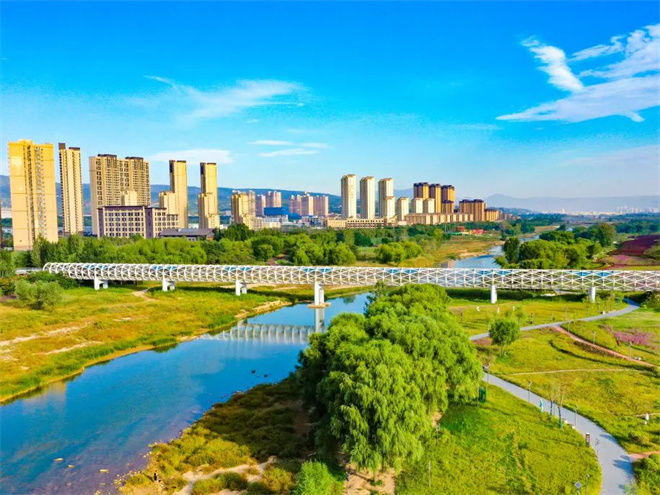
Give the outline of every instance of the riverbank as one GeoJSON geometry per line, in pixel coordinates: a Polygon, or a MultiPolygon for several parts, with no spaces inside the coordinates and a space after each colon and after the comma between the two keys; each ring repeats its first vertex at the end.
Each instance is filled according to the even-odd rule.
{"type": "MultiPolygon", "coordinates": [[[[311,301],[313,294],[310,288],[291,287],[283,288],[258,287],[237,298],[231,289],[197,285],[191,286],[179,285],[176,291],[164,293],[153,285],[112,287],[103,291],[96,291],[86,286],[65,291],[65,302],[49,311],[30,309],[11,299],[0,300],[0,318],[3,323],[0,333],[0,364],[3,370],[0,380],[0,403],[7,403],[14,399],[36,392],[50,384],[79,375],[88,367],[141,351],[172,346],[206,333],[223,331],[238,321],[303,301],[311,301]]],[[[356,294],[363,288],[340,288],[326,291],[327,296],[356,294]]]]}

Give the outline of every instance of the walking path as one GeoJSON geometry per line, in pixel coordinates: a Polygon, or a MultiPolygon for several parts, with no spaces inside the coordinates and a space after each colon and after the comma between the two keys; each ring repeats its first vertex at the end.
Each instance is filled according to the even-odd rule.
{"type": "MultiPolygon", "coordinates": [[[[563,418],[569,421],[573,419],[577,431],[584,435],[589,433],[591,438],[590,446],[595,449],[602,473],[601,495],[614,495],[623,493],[626,485],[634,481],[634,477],[631,459],[628,454],[613,436],[592,421],[566,408],[561,408],[563,418]]],[[[525,389],[495,376],[486,373],[484,379],[498,387],[525,401],[529,400],[536,405],[543,401],[547,409],[548,399],[542,397],[525,389]]],[[[591,321],[609,318],[626,314],[638,309],[638,305],[630,301],[625,301],[629,304],[623,309],[599,315],[568,321],[591,321]]],[[[569,322],[565,321],[524,327],[520,331],[526,331],[556,326],[569,322]]],[[[488,337],[488,332],[469,337],[473,341],[488,337]]],[[[586,480],[574,480],[580,481],[583,485],[586,480]]]]}

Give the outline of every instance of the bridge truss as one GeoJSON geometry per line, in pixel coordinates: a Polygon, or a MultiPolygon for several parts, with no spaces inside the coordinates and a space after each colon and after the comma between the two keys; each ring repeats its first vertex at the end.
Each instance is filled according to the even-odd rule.
{"type": "Polygon", "coordinates": [[[521,290],[567,290],[586,291],[590,290],[621,291],[660,291],[660,271],[604,270],[558,270],[459,268],[423,268],[292,266],[248,265],[173,265],[127,264],[53,263],[44,265],[44,270],[78,280],[113,281],[143,281],[198,282],[274,285],[369,286],[380,282],[392,286],[411,284],[434,284],[449,288],[491,288],[521,290]]]}

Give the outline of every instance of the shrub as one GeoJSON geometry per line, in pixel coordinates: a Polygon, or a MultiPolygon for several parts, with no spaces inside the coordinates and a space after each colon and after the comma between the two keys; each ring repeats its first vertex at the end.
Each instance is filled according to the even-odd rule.
{"type": "Polygon", "coordinates": [[[295,484],[293,474],[281,468],[269,466],[264,473],[261,481],[271,492],[277,494],[290,493],[295,484]]]}
{"type": "Polygon", "coordinates": [[[296,478],[296,483],[293,493],[296,495],[340,495],[343,490],[343,483],[335,479],[328,468],[326,464],[315,461],[304,462],[296,478]]]}
{"type": "Polygon", "coordinates": [[[40,271],[38,272],[33,272],[28,275],[28,279],[31,283],[42,282],[55,282],[59,284],[63,289],[69,289],[74,288],[80,286],[77,280],[66,277],[60,274],[55,274],[45,271],[40,271]]]}
{"type": "Polygon", "coordinates": [[[41,281],[31,284],[27,280],[22,280],[16,283],[16,297],[25,304],[35,309],[48,309],[53,307],[61,302],[63,295],[61,286],[56,282],[45,282],[41,281]]]}

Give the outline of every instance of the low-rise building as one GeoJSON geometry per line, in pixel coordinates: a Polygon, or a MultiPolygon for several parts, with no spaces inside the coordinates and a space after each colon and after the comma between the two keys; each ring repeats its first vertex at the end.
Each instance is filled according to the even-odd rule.
{"type": "Polygon", "coordinates": [[[166,208],[154,207],[148,207],[141,205],[128,205],[124,206],[106,206],[98,208],[99,236],[114,237],[122,237],[126,238],[134,235],[138,235],[147,238],[157,237],[162,230],[177,228],[179,224],[178,215],[169,213],[166,208]]]}
{"type": "Polygon", "coordinates": [[[214,240],[214,229],[210,228],[169,228],[161,231],[157,236],[161,238],[184,238],[190,241],[210,240],[214,240]]]}

